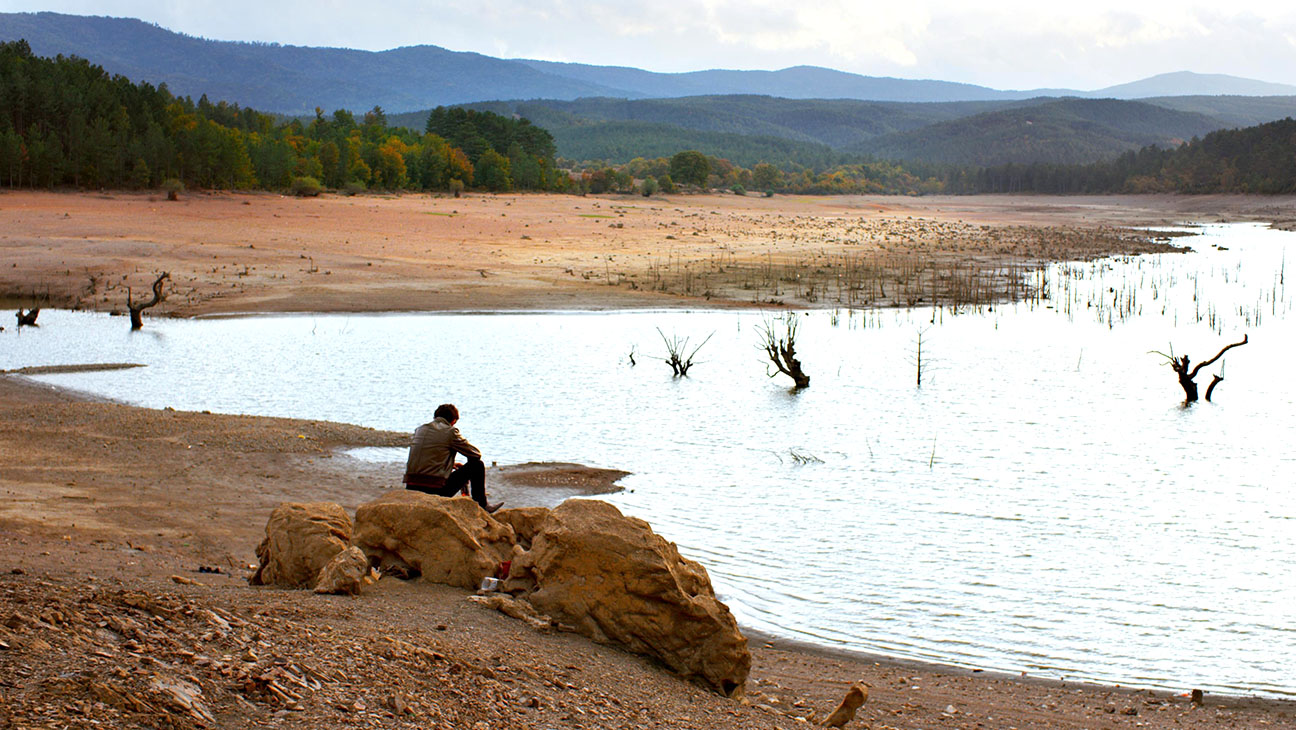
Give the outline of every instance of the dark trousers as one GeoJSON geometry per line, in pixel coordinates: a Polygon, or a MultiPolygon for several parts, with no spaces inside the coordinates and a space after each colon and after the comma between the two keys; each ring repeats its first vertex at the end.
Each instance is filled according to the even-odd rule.
{"type": "Polygon", "coordinates": [[[466,484],[469,487],[471,498],[484,509],[487,507],[485,488],[485,471],[484,462],[479,459],[472,459],[453,471],[442,487],[408,484],[407,489],[444,497],[452,497],[461,492],[466,484]]]}

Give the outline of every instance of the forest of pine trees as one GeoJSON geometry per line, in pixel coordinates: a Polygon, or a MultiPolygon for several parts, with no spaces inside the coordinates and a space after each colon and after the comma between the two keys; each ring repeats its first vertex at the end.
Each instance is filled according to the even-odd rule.
{"type": "Polygon", "coordinates": [[[109,75],[100,67],[78,58],[34,57],[26,41],[0,44],[0,187],[154,189],[171,178],[202,189],[289,189],[297,178],[310,178],[329,188],[433,191],[472,187],[491,190],[566,190],[571,179],[554,167],[552,137],[529,122],[480,112],[459,120],[454,132],[458,145],[437,134],[388,127],[382,109],[376,108],[359,119],[344,109],[327,116],[318,108],[314,120],[281,121],[270,115],[236,105],[175,97],[165,88],[109,75]]]}

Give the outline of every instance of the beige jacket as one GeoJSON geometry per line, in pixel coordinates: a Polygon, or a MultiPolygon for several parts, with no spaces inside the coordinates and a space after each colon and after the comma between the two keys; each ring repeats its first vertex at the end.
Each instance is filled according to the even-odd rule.
{"type": "Polygon", "coordinates": [[[429,479],[443,481],[453,472],[456,453],[464,455],[470,460],[482,458],[480,451],[464,439],[458,430],[443,418],[439,417],[430,422],[421,426],[415,431],[407,462],[405,482],[409,482],[411,476],[423,477],[417,481],[425,481],[429,479]]]}

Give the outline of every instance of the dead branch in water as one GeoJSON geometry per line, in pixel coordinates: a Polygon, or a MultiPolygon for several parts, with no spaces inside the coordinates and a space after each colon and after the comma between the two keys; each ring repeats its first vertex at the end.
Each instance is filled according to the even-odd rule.
{"type": "Polygon", "coordinates": [[[40,311],[39,307],[24,312],[21,308],[18,309],[16,315],[18,327],[27,326],[37,326],[36,321],[40,311]]]}
{"type": "MultiPolygon", "coordinates": [[[[803,370],[800,361],[796,358],[795,343],[798,326],[798,321],[794,313],[786,313],[780,317],[784,326],[781,338],[777,329],[778,320],[768,320],[758,328],[762,336],[762,347],[770,361],[780,373],[786,374],[794,380],[795,388],[808,388],[810,378],[803,370]]],[[[775,373],[769,373],[767,367],[767,375],[772,378],[775,373]]]]}
{"type": "Polygon", "coordinates": [[[709,340],[713,336],[714,332],[709,335],[686,356],[683,355],[688,345],[688,338],[682,339],[675,335],[668,339],[658,327],[657,329],[667,348],[668,358],[661,358],[671,367],[675,377],[682,377],[687,376],[688,370],[693,366],[693,358],[697,353],[709,340]]]}
{"type": "Polygon", "coordinates": [[[169,273],[163,271],[154,282],[152,286],[153,297],[149,300],[137,303],[132,300],[132,292],[128,287],[128,307],[130,312],[131,330],[137,330],[142,329],[142,314],[143,310],[153,307],[165,298],[162,291],[164,282],[169,278],[169,273]]]}
{"type": "MultiPolygon", "coordinates": [[[[1228,350],[1248,343],[1248,336],[1244,334],[1243,340],[1223,347],[1214,357],[1198,364],[1190,370],[1190,360],[1188,356],[1184,355],[1177,359],[1173,356],[1173,348],[1170,355],[1156,351],[1156,353],[1166,357],[1172,369],[1178,377],[1179,382],[1185,393],[1185,403],[1191,403],[1198,400],[1198,387],[1195,382],[1195,378],[1201,370],[1219,360],[1228,350]]],[[[1216,375],[1207,390],[1206,398],[1208,402],[1215,387],[1223,379],[1222,375],[1216,375]]]]}

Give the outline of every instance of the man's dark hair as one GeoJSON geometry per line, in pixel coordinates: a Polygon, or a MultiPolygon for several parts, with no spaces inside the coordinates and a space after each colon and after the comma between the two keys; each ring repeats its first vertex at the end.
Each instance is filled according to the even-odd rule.
{"type": "Polygon", "coordinates": [[[459,419],[459,413],[456,407],[451,404],[443,404],[438,406],[434,413],[434,418],[443,418],[451,423],[459,419]]]}

